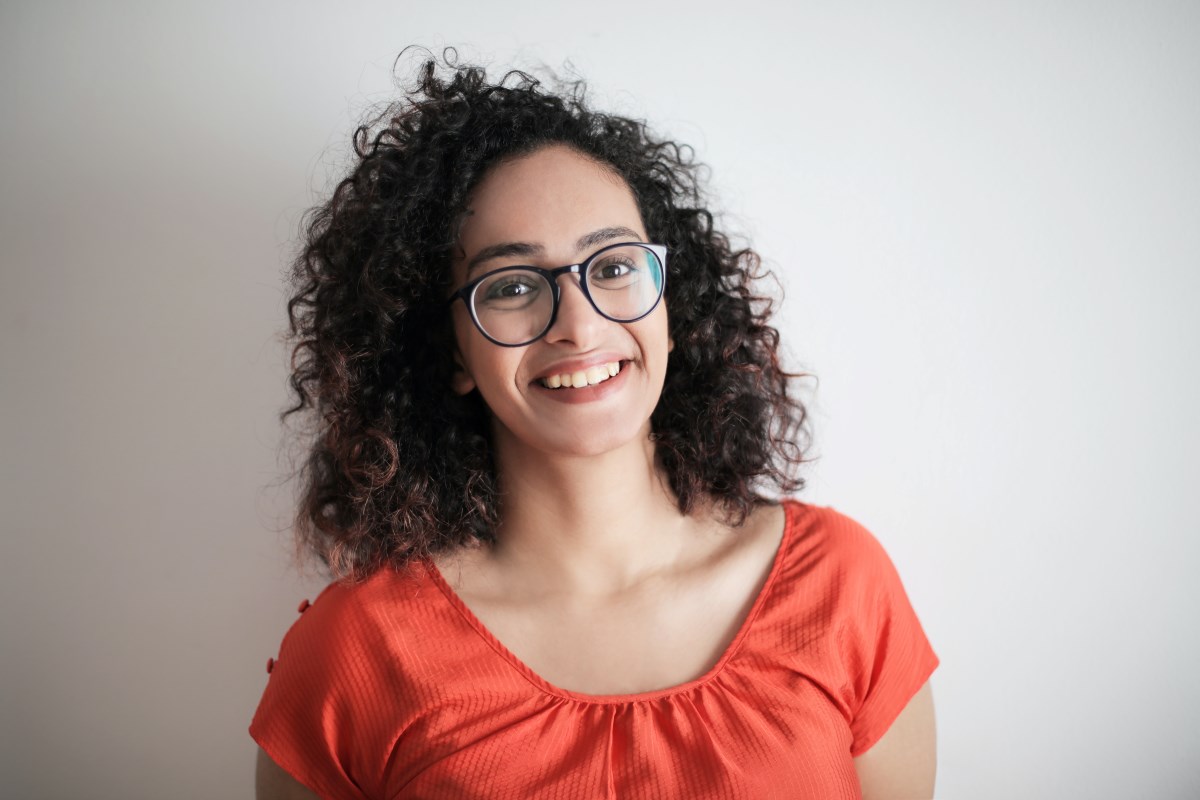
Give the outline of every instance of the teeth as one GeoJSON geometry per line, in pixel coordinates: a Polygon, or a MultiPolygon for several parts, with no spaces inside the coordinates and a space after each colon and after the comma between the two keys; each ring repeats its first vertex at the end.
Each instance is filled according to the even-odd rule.
{"type": "Polygon", "coordinates": [[[553,375],[541,379],[541,383],[548,388],[554,389],[563,388],[579,388],[599,384],[618,374],[621,368],[619,362],[610,362],[606,364],[597,365],[584,370],[553,375]]]}

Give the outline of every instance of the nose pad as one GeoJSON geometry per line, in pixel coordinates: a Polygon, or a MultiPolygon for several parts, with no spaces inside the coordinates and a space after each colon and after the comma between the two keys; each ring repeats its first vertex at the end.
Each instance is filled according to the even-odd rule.
{"type": "Polygon", "coordinates": [[[564,275],[559,278],[560,286],[560,299],[556,319],[545,337],[552,341],[571,341],[579,345],[589,343],[608,320],[601,316],[584,293],[578,275],[564,275]]]}

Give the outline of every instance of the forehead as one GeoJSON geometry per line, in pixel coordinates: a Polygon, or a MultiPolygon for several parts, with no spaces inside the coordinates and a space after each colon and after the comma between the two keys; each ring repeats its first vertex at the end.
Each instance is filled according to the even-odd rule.
{"type": "Polygon", "coordinates": [[[577,257],[576,245],[581,237],[595,230],[623,226],[645,234],[635,199],[627,183],[610,168],[566,146],[552,145],[493,167],[472,193],[460,232],[460,242],[467,261],[484,248],[511,242],[522,242],[541,246],[551,260],[577,257]]]}

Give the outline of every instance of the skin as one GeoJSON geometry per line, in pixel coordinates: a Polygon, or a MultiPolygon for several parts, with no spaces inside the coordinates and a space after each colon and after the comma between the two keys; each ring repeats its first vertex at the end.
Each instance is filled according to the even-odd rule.
{"type": "MultiPolygon", "coordinates": [[[[596,471],[588,467],[591,458],[620,450],[644,462],[649,452],[649,418],[661,393],[670,348],[665,302],[637,323],[618,324],[599,316],[588,302],[573,275],[559,278],[562,296],[556,323],[542,340],[523,347],[499,347],[477,332],[463,303],[455,302],[453,309],[460,370],[453,389],[463,394],[477,388],[493,414],[493,448],[509,460],[499,471],[503,477],[526,471],[525,466],[549,460],[573,470],[596,471]],[[595,361],[628,360],[622,390],[600,401],[563,406],[535,379],[595,361]]],[[[524,265],[551,267],[577,263],[608,243],[647,241],[633,197],[626,185],[605,168],[563,147],[549,147],[528,157],[497,166],[476,188],[459,234],[464,256],[454,267],[455,286],[502,267],[524,265]],[[477,261],[482,252],[502,246],[520,247],[527,252],[477,261]]]]}
{"type": "MultiPolygon", "coordinates": [[[[463,304],[456,304],[454,319],[460,369],[455,390],[479,390],[492,413],[494,453],[505,500],[496,546],[459,552],[439,561],[443,574],[480,620],[528,666],[556,686],[589,694],[625,694],[672,686],[699,677],[716,662],[735,634],[769,569],[784,527],[780,509],[764,508],[741,532],[732,531],[706,512],[682,516],[655,463],[649,418],[660,398],[670,347],[665,303],[637,323],[615,323],[596,314],[573,277],[563,277],[559,317],[544,339],[522,348],[497,347],[477,332],[463,304]],[[590,402],[564,404],[537,379],[597,359],[622,361],[622,374],[608,383],[618,388],[590,402]]],[[[476,189],[461,234],[464,257],[455,267],[456,286],[490,270],[520,264],[550,267],[579,262],[608,242],[588,238],[598,231],[614,232],[613,241],[647,241],[635,200],[626,184],[605,167],[558,145],[497,167],[476,189]],[[490,260],[468,271],[477,254],[514,241],[531,245],[529,253],[490,260]]]]}
{"type": "Polygon", "coordinates": [[[272,760],[266,752],[259,747],[257,758],[255,787],[257,800],[319,800],[319,796],[299,782],[272,760]]]}
{"type": "MultiPolygon", "coordinates": [[[[452,389],[460,393],[479,391],[492,414],[493,454],[505,502],[495,545],[461,550],[438,559],[435,565],[479,620],[533,671],[561,689],[594,695],[632,694],[679,685],[703,676],[716,664],[740,628],[771,567],[782,536],[784,520],[779,506],[763,506],[738,530],[729,529],[709,507],[682,515],[656,464],[649,419],[660,397],[670,351],[665,302],[637,323],[615,323],[594,312],[572,275],[561,277],[562,301],[556,322],[544,338],[524,347],[500,347],[485,339],[474,326],[463,303],[453,303],[457,370],[452,389]],[[544,376],[617,359],[623,366],[618,378],[581,391],[582,402],[563,403],[539,382],[544,376]]],[[[515,265],[554,267],[578,263],[608,242],[648,240],[629,186],[605,167],[564,146],[550,146],[493,168],[473,193],[460,236],[464,256],[453,266],[455,287],[492,270],[515,265]],[[500,245],[508,255],[478,261],[500,245]]],[[[934,734],[931,695],[925,686],[879,743],[854,761],[867,800],[933,796],[934,734]]],[[[313,796],[260,751],[258,766],[258,798],[309,798],[313,796]]]]}
{"type": "Polygon", "coordinates": [[[868,751],[853,760],[865,800],[920,800],[933,797],[936,773],[936,732],[934,708],[931,688],[927,682],[914,696],[881,739],[868,751]]]}

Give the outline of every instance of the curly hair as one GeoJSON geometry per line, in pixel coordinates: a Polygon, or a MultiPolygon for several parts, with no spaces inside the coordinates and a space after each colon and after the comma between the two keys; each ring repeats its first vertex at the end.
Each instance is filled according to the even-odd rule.
{"type": "Polygon", "coordinates": [[[457,234],[470,194],[493,165],[552,144],[565,145],[609,167],[631,187],[649,238],[670,248],[666,289],[670,334],[676,345],[670,356],[662,397],[650,419],[656,457],[684,514],[706,499],[733,525],[740,525],[771,487],[786,494],[804,486],[796,473],[808,442],[805,407],[790,391],[791,375],[780,365],[778,332],[767,323],[773,303],[755,292],[754,282],[768,275],[755,251],[734,248],[704,206],[700,166],[689,147],[653,136],[644,122],[590,110],[582,81],[561,83],[552,91],[528,73],[513,71],[491,84],[483,68],[457,65],[452,54],[425,61],[404,97],[355,131],[353,168],[324,203],[306,216],[302,249],[292,267],[288,315],[293,346],[290,385],[296,397],[281,419],[298,413],[309,422],[296,523],[298,542],[315,552],[335,576],[353,581],[388,563],[399,565],[476,541],[490,541],[500,515],[497,478],[490,455],[489,413],[477,391],[461,397],[451,391],[453,336],[446,299],[450,291],[450,264],[459,252],[457,234]]]}

